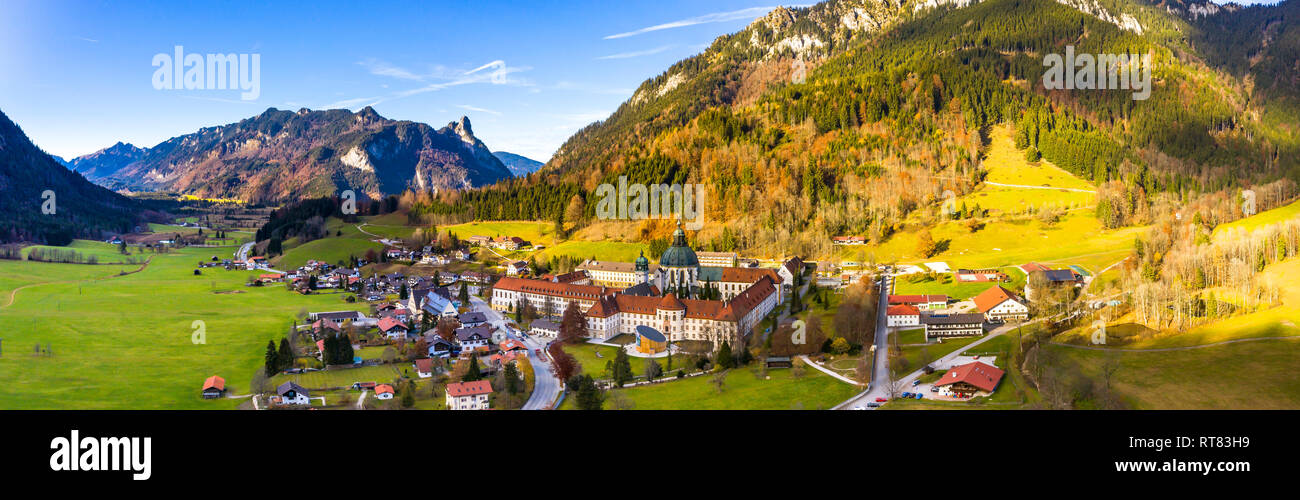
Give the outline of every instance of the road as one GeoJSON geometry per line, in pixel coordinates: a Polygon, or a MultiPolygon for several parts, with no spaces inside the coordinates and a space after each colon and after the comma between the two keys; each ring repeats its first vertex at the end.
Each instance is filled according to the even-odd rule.
{"type": "MultiPolygon", "coordinates": [[[[539,349],[545,351],[546,345],[530,336],[510,334],[510,338],[521,341],[528,349],[528,355],[534,372],[535,386],[531,396],[521,409],[528,410],[540,410],[547,409],[555,400],[561,389],[560,382],[553,373],[551,363],[543,356],[538,356],[535,351],[539,349]]],[[[473,311],[483,312],[486,316],[488,321],[494,328],[511,331],[507,326],[508,322],[499,312],[493,309],[480,298],[471,296],[470,300],[473,311]]]]}
{"type": "Polygon", "coordinates": [[[886,320],[888,293],[893,277],[887,275],[882,277],[878,283],[879,289],[879,299],[875,340],[875,356],[872,379],[866,390],[835,408],[836,409],[851,409],[857,407],[867,408],[867,403],[872,402],[879,398],[889,398],[888,383],[890,376],[888,366],[888,340],[889,332],[886,320]]]}

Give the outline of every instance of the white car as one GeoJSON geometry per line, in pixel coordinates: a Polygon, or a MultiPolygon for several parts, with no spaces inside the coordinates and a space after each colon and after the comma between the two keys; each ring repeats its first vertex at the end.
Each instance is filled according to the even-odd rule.
{"type": "Polygon", "coordinates": [[[858,405],[851,408],[854,410],[864,410],[867,409],[860,405],[858,405]]]}

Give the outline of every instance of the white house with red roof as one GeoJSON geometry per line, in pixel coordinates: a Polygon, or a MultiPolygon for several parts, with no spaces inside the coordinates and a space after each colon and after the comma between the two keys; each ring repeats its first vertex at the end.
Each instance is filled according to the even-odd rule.
{"type": "Polygon", "coordinates": [[[490,396],[493,391],[490,382],[486,380],[452,383],[445,387],[447,407],[452,410],[483,410],[490,409],[490,396]]]}
{"type": "Polygon", "coordinates": [[[414,360],[414,366],[417,372],[418,378],[431,378],[433,375],[433,360],[429,358],[422,358],[414,360]]]}
{"type": "Polygon", "coordinates": [[[403,322],[392,316],[380,318],[378,325],[379,330],[391,339],[397,339],[405,337],[409,331],[409,327],[403,322]]]}
{"type": "Polygon", "coordinates": [[[939,394],[952,397],[965,398],[989,395],[994,391],[1004,374],[1003,370],[979,361],[975,361],[949,370],[933,385],[939,388],[939,394]]]}
{"type": "Polygon", "coordinates": [[[887,327],[920,326],[920,312],[918,308],[912,305],[900,304],[898,305],[892,305],[887,308],[887,327]]]}
{"type": "Polygon", "coordinates": [[[377,399],[384,400],[388,400],[393,399],[395,392],[394,388],[390,385],[386,384],[380,384],[375,387],[375,395],[377,399]]]}

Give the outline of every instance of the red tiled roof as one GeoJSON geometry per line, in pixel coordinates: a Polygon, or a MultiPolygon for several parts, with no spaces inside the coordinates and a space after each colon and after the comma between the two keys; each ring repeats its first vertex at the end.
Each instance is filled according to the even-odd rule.
{"type": "Polygon", "coordinates": [[[429,358],[421,358],[415,360],[415,365],[418,372],[428,373],[432,372],[432,360],[429,358]]]}
{"type": "Polygon", "coordinates": [[[776,270],[765,268],[751,268],[723,267],[721,273],[720,282],[737,283],[754,283],[763,277],[768,277],[775,283],[781,283],[783,279],[779,275],[776,270]]]}
{"type": "Polygon", "coordinates": [[[378,325],[379,330],[386,332],[396,327],[400,327],[404,329],[409,328],[404,323],[391,316],[387,316],[379,320],[378,325]]]}
{"type": "Polygon", "coordinates": [[[686,308],[684,304],[674,295],[676,294],[668,293],[658,303],[657,308],[664,310],[685,310],[686,308]]]}
{"type": "Polygon", "coordinates": [[[221,391],[225,389],[225,379],[219,376],[213,375],[205,380],[203,390],[214,388],[221,391]]]}
{"type": "Polygon", "coordinates": [[[998,368],[978,361],[952,368],[941,377],[940,381],[935,383],[936,386],[941,386],[964,382],[985,391],[993,391],[1005,372],[998,368]]]}
{"type": "Polygon", "coordinates": [[[914,306],[903,304],[889,306],[887,309],[887,316],[919,316],[919,310],[914,306]]]}
{"type": "Polygon", "coordinates": [[[1037,271],[1043,271],[1050,270],[1050,268],[1041,264],[1034,262],[1029,262],[1018,267],[1026,273],[1037,271]]]}
{"type": "Polygon", "coordinates": [[[513,277],[504,277],[496,283],[493,290],[504,290],[555,296],[576,299],[595,300],[600,297],[617,291],[617,289],[609,289],[604,287],[589,285],[578,285],[566,283],[556,283],[548,281],[513,277]]]}
{"type": "Polygon", "coordinates": [[[391,385],[385,384],[380,384],[375,387],[375,391],[376,395],[383,394],[387,393],[390,394],[394,393],[394,389],[391,385]]]}
{"type": "Polygon", "coordinates": [[[986,313],[995,307],[1007,300],[1017,300],[1019,303],[1018,297],[1013,293],[1000,286],[993,286],[973,298],[974,303],[980,311],[986,313]]]}
{"type": "Polygon", "coordinates": [[[489,394],[493,392],[490,382],[486,380],[480,380],[476,381],[452,383],[446,386],[446,393],[454,397],[469,396],[484,394],[489,394]]]}

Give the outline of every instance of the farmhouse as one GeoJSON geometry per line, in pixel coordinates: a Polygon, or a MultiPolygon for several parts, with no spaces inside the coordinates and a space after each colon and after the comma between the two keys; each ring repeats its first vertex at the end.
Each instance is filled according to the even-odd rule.
{"type": "Polygon", "coordinates": [[[1028,319],[1029,311],[1025,301],[1011,292],[1000,286],[993,286],[973,298],[973,301],[980,312],[984,314],[986,319],[991,321],[1022,320],[1028,319]]]}
{"type": "Polygon", "coordinates": [[[925,334],[927,343],[934,338],[969,336],[978,336],[984,333],[983,326],[984,318],[983,314],[967,313],[961,314],[946,314],[942,315],[936,314],[925,315],[921,316],[921,322],[925,327],[925,334]]]}
{"type": "Polygon", "coordinates": [[[887,309],[887,327],[916,326],[920,324],[920,311],[914,306],[903,304],[889,306],[887,309]]]}
{"type": "Polygon", "coordinates": [[[856,245],[865,244],[867,238],[860,236],[836,236],[831,238],[834,244],[849,245],[856,245]]]}
{"type": "Polygon", "coordinates": [[[492,238],[488,236],[482,235],[473,235],[469,237],[468,242],[472,245],[484,246],[488,245],[492,242],[492,238]]]}
{"type": "Polygon", "coordinates": [[[489,381],[484,380],[453,383],[446,385],[446,406],[452,410],[485,410],[490,408],[490,394],[493,392],[489,381]]]}
{"type": "Polygon", "coordinates": [[[1040,270],[1029,273],[1024,290],[1026,299],[1034,300],[1035,291],[1034,287],[1039,286],[1050,288],[1060,287],[1077,286],[1083,282],[1081,275],[1071,270],[1066,269],[1054,270],[1040,270]]]}
{"type": "Polygon", "coordinates": [[[507,250],[516,250],[527,245],[528,242],[518,237],[507,237],[503,236],[492,240],[491,245],[497,248],[507,250]]]}
{"type": "Polygon", "coordinates": [[[377,399],[384,400],[388,400],[393,399],[394,395],[394,389],[391,385],[385,384],[380,384],[375,387],[375,395],[377,399]]]}
{"type": "Polygon", "coordinates": [[[933,386],[940,388],[939,393],[943,395],[966,398],[968,397],[989,395],[995,390],[1005,372],[999,368],[977,361],[969,363],[955,367],[944,374],[933,386]]]}
{"type": "Polygon", "coordinates": [[[206,399],[220,398],[224,395],[226,391],[224,378],[214,375],[206,379],[201,393],[203,398],[206,399]]]}
{"type": "Polygon", "coordinates": [[[528,268],[526,261],[519,260],[510,262],[506,267],[506,272],[508,276],[516,276],[527,273],[528,268]]]}

